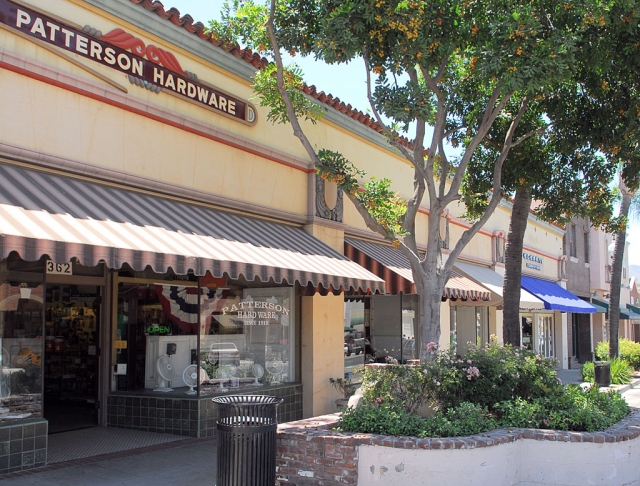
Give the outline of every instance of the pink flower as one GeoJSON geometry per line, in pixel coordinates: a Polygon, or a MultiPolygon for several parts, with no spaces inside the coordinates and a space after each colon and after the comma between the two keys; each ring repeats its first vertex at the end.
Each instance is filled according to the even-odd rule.
{"type": "Polygon", "coordinates": [[[467,362],[469,364],[473,364],[472,360],[468,359],[467,362]]]}
{"type": "Polygon", "coordinates": [[[378,403],[382,403],[382,398],[378,397],[377,399],[376,397],[376,402],[378,403]]]}
{"type": "Polygon", "coordinates": [[[427,351],[431,353],[435,353],[437,351],[438,345],[437,343],[433,342],[429,342],[427,345],[427,351]]]}
{"type": "Polygon", "coordinates": [[[476,367],[471,367],[463,369],[467,374],[467,379],[470,380],[475,377],[479,377],[480,376],[480,372],[478,368],[476,367]]]}

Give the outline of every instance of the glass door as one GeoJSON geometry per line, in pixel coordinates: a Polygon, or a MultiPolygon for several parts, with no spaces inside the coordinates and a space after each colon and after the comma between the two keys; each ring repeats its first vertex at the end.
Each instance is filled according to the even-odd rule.
{"type": "Polygon", "coordinates": [[[534,350],[533,333],[533,315],[521,315],[521,345],[525,348],[530,350],[534,350]]]}
{"type": "Polygon", "coordinates": [[[555,356],[555,336],[554,334],[553,315],[538,315],[537,338],[537,351],[543,356],[547,358],[551,358],[555,356]]]}

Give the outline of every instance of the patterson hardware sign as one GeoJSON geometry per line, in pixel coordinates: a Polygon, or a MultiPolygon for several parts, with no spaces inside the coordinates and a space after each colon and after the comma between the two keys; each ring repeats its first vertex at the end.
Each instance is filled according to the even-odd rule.
{"type": "Polygon", "coordinates": [[[98,37],[34,10],[14,3],[8,0],[0,0],[0,23],[36,40],[51,45],[119,71],[136,80],[136,84],[147,87],[153,91],[168,90],[205,107],[251,125],[256,122],[256,110],[250,103],[232,96],[206,83],[199,81],[195,75],[185,72],[174,54],[152,45],[147,45],[141,40],[121,29],[115,29],[108,33],[98,37]]]}

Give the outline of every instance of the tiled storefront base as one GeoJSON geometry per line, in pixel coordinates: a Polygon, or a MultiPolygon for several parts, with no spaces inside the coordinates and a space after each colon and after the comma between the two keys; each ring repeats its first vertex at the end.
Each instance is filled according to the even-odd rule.
{"type": "MultiPolygon", "coordinates": [[[[217,415],[216,405],[212,401],[212,397],[200,398],[185,398],[157,396],[141,396],[118,394],[107,397],[107,426],[195,437],[207,437],[215,435],[217,415]]],[[[284,398],[284,402],[278,408],[278,421],[282,423],[302,419],[302,384],[292,384],[266,388],[264,390],[238,393],[244,395],[266,395],[284,398]]]]}
{"type": "Polygon", "coordinates": [[[44,466],[47,460],[47,445],[48,423],[45,419],[41,419],[15,424],[0,424],[0,474],[4,474],[44,466]]]}

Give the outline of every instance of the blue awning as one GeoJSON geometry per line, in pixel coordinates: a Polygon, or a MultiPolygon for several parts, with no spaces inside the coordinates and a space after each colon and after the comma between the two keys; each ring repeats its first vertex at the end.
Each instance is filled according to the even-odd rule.
{"type": "Polygon", "coordinates": [[[552,310],[575,313],[592,313],[596,312],[596,308],[588,302],[584,301],[559,285],[553,282],[546,281],[532,277],[522,276],[522,280],[521,284],[523,288],[543,301],[545,305],[545,309],[552,310]]]}

